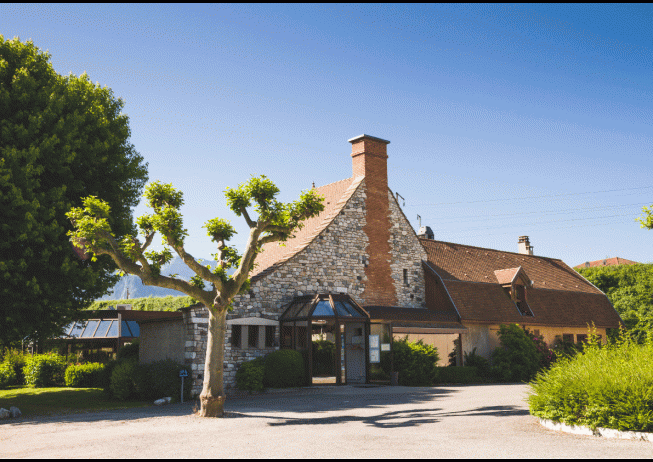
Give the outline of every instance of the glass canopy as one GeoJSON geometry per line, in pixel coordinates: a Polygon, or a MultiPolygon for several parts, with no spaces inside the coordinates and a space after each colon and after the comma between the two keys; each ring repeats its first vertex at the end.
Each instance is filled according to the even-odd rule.
{"type": "Polygon", "coordinates": [[[349,296],[345,294],[316,294],[318,295],[301,296],[294,298],[280,317],[280,321],[286,321],[307,320],[313,318],[323,318],[343,320],[369,320],[369,314],[349,296]]]}
{"type": "Polygon", "coordinates": [[[87,339],[129,337],[139,337],[140,331],[138,322],[130,320],[106,319],[90,319],[92,320],[73,322],[63,328],[63,335],[59,338],[78,338],[87,339]]]}

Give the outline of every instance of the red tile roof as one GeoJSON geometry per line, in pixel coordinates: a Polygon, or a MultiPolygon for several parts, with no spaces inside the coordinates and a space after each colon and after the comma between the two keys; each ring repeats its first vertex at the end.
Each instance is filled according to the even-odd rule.
{"type": "Polygon", "coordinates": [[[258,279],[269,273],[305,248],[326,228],[341,211],[365,178],[359,177],[357,178],[350,178],[316,188],[317,192],[324,196],[324,210],[317,216],[304,221],[304,227],[295,233],[294,237],[287,240],[283,246],[278,243],[271,243],[263,246],[263,251],[257,256],[255,267],[251,274],[252,281],[258,279]]]}
{"type": "Polygon", "coordinates": [[[604,294],[561,260],[424,239],[420,239],[427,253],[429,265],[441,278],[460,316],[462,322],[469,321],[488,323],[503,323],[512,322],[555,326],[584,327],[593,321],[597,327],[618,327],[620,318],[604,294]],[[532,287],[526,287],[527,302],[535,317],[522,316],[516,306],[504,291],[501,284],[512,280],[520,267],[532,282],[532,287]]]}
{"type": "Polygon", "coordinates": [[[638,264],[638,262],[633,261],[618,257],[613,257],[615,258],[610,258],[602,260],[598,260],[581,264],[574,267],[576,269],[580,269],[590,267],[607,266],[630,265],[634,264],[638,264]]]}

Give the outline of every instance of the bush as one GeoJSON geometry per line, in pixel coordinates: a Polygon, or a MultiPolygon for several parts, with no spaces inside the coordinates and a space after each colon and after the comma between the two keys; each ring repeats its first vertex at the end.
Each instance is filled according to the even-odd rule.
{"type": "Polygon", "coordinates": [[[105,365],[98,363],[89,363],[85,364],[72,364],[68,366],[65,372],[65,385],[69,387],[80,388],[98,388],[105,387],[106,381],[105,365]]]}
{"type": "MultiPolygon", "coordinates": [[[[188,370],[188,367],[169,359],[146,364],[137,364],[134,377],[136,396],[141,399],[148,400],[154,400],[166,397],[171,397],[174,402],[180,400],[181,390],[181,379],[178,373],[183,369],[188,370]]],[[[189,399],[191,395],[192,381],[190,376],[184,379],[184,399],[189,399]]]]}
{"type": "Polygon", "coordinates": [[[602,346],[596,342],[589,341],[582,351],[572,357],[561,358],[548,370],[541,372],[531,384],[532,393],[528,399],[531,413],[536,416],[573,425],[581,425],[593,428],[599,427],[612,428],[624,431],[636,431],[649,432],[653,431],[653,341],[649,340],[643,345],[639,345],[623,333],[618,340],[602,346]]]}
{"type": "Polygon", "coordinates": [[[464,352],[464,366],[472,367],[476,368],[479,378],[483,378],[489,380],[491,379],[491,370],[489,361],[485,358],[481,356],[476,353],[476,347],[469,353],[464,352]]]}
{"type": "Polygon", "coordinates": [[[16,381],[16,374],[12,365],[12,364],[6,361],[0,364],[0,389],[3,389],[10,385],[14,384],[16,381]]]}
{"type": "Polygon", "coordinates": [[[44,387],[65,386],[64,376],[67,364],[63,356],[56,354],[41,354],[28,357],[27,356],[23,370],[26,385],[37,387],[44,387]]]}
{"type": "Polygon", "coordinates": [[[15,380],[9,385],[25,385],[25,377],[23,371],[23,369],[26,364],[26,359],[30,357],[30,355],[25,355],[22,351],[16,350],[11,350],[6,352],[4,357],[3,362],[11,364],[13,368],[15,376],[15,380]]]}
{"type": "Polygon", "coordinates": [[[120,362],[113,367],[110,379],[110,387],[112,395],[119,400],[126,400],[134,398],[137,396],[137,376],[136,378],[138,363],[135,361],[132,360],[128,361],[120,362]]]}
{"type": "Polygon", "coordinates": [[[437,367],[436,380],[439,383],[455,383],[460,384],[477,383],[485,381],[482,376],[481,376],[477,367],[467,366],[449,366],[445,367],[437,367]]]}
{"type": "Polygon", "coordinates": [[[422,339],[415,343],[408,341],[408,336],[399,340],[395,340],[393,344],[394,364],[395,371],[399,373],[399,385],[410,386],[428,386],[433,384],[436,379],[437,363],[439,359],[437,349],[429,345],[424,344],[422,339]]]}
{"type": "Polygon", "coordinates": [[[499,335],[501,346],[492,353],[492,373],[498,380],[506,382],[527,382],[533,378],[539,370],[541,358],[536,346],[525,330],[516,324],[509,325],[501,325],[499,331],[499,335]]]}
{"type": "Polygon", "coordinates": [[[117,360],[121,361],[128,360],[134,360],[138,361],[139,357],[139,343],[138,339],[133,339],[132,343],[123,345],[117,352],[117,360]]]}
{"type": "Polygon", "coordinates": [[[252,391],[260,391],[264,389],[265,362],[261,357],[254,360],[242,363],[236,374],[236,380],[237,388],[241,390],[252,391]]]}
{"type": "Polygon", "coordinates": [[[305,368],[304,361],[300,352],[288,349],[282,349],[271,353],[265,358],[264,379],[263,385],[267,388],[278,388],[297,387],[305,384],[305,368]]]}
{"type": "Polygon", "coordinates": [[[111,379],[113,371],[119,363],[117,360],[112,360],[105,364],[103,379],[103,386],[105,395],[109,398],[113,397],[113,393],[111,387],[111,379]]]}

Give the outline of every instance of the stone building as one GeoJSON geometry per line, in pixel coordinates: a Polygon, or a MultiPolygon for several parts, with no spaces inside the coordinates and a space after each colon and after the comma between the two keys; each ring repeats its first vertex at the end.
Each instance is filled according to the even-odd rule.
{"type": "MultiPolygon", "coordinates": [[[[250,292],[235,299],[228,320],[227,341],[225,347],[225,383],[227,387],[235,386],[235,373],[241,363],[280,348],[306,349],[309,359],[309,379],[316,383],[365,383],[377,372],[380,357],[391,350],[392,339],[397,336],[423,339],[439,348],[441,358],[445,361],[456,340],[461,340],[464,352],[475,348],[486,357],[497,344],[496,330],[501,323],[515,322],[537,329],[551,342],[557,335],[584,334],[590,321],[605,335],[605,328],[618,326],[620,319],[604,295],[560,260],[533,256],[527,237],[520,238],[520,254],[435,241],[429,228],[417,235],[388,187],[387,164],[387,141],[366,135],[351,139],[353,176],[315,189],[325,198],[323,213],[311,219],[283,246],[268,243],[257,259],[252,275],[250,292]],[[330,343],[334,364],[317,365],[316,341],[330,343]]],[[[192,373],[195,393],[201,390],[206,344],[208,315],[202,305],[183,309],[183,319],[141,324],[141,344],[148,361],[172,357],[185,361],[192,373]],[[164,330],[176,339],[165,344],[183,345],[183,352],[162,348],[154,354],[164,330]]]]}

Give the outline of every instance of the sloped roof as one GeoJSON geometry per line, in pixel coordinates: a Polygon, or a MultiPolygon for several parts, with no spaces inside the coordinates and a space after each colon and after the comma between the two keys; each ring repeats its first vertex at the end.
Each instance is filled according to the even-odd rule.
{"type": "Polygon", "coordinates": [[[634,264],[638,264],[638,262],[633,261],[618,257],[613,257],[615,258],[610,258],[606,259],[583,263],[574,267],[576,269],[580,269],[590,267],[607,266],[630,265],[634,264]]]}
{"type": "Polygon", "coordinates": [[[309,245],[333,220],[341,211],[365,178],[363,177],[350,178],[315,188],[318,193],[324,196],[324,209],[318,216],[305,220],[303,228],[295,233],[293,237],[288,239],[283,246],[278,243],[270,243],[263,246],[263,251],[256,257],[256,266],[250,275],[253,281],[266,275],[291,258],[309,245]]]}
{"type": "Polygon", "coordinates": [[[501,251],[425,239],[420,239],[427,253],[429,265],[441,278],[462,320],[489,323],[522,323],[548,325],[584,327],[593,321],[597,327],[618,327],[620,318],[605,295],[599,290],[559,259],[501,251]],[[503,280],[511,281],[519,272],[520,267],[532,282],[532,287],[527,288],[527,302],[535,317],[521,316],[518,309],[502,288],[503,280]]]}

